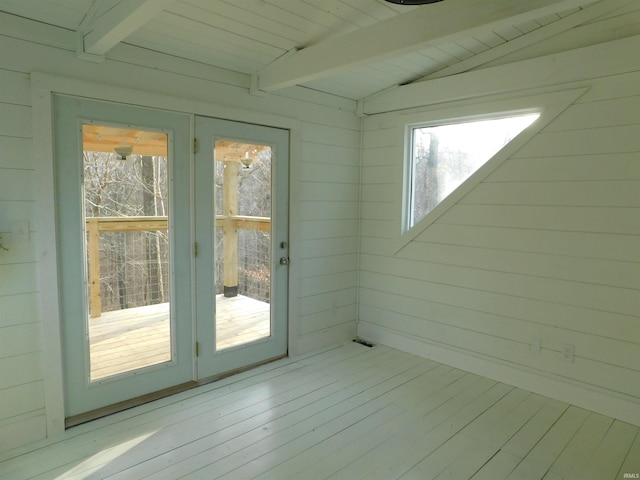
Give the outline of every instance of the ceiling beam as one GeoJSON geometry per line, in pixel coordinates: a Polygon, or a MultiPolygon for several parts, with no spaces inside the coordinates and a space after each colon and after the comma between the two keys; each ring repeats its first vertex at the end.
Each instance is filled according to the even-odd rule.
{"type": "MultiPolygon", "coordinates": [[[[92,18],[88,15],[82,23],[78,31],[77,53],[79,57],[88,60],[101,61],[107,52],[176,0],[126,0],[119,3],[96,18],[92,18]]],[[[95,12],[100,2],[104,3],[104,0],[96,0],[89,13],[95,12]]]]}
{"type": "Polygon", "coordinates": [[[594,0],[493,0],[447,0],[442,2],[422,7],[345,35],[332,38],[298,51],[292,55],[276,60],[257,73],[258,89],[268,92],[307,82],[372,63],[467,37],[488,27],[524,22],[560,11],[593,3],[594,0]]]}
{"type": "Polygon", "coordinates": [[[484,52],[475,55],[416,80],[412,83],[440,78],[465,72],[473,69],[532,45],[545,40],[572,28],[619,9],[636,1],[637,0],[602,0],[559,20],[553,22],[484,52]]]}
{"type": "Polygon", "coordinates": [[[640,51],[640,34],[630,37],[544,56],[493,67],[475,70],[452,76],[398,86],[385,92],[362,101],[360,110],[362,115],[372,115],[430,106],[460,100],[498,95],[514,92],[552,87],[557,90],[565,84],[572,84],[589,79],[623,74],[637,71],[637,57],[636,52],[640,51]]]}

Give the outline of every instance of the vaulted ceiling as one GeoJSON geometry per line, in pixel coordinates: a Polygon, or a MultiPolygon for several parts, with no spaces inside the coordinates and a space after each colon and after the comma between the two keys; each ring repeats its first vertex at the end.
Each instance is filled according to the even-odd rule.
{"type": "Polygon", "coordinates": [[[251,75],[254,93],[271,92],[296,85],[356,100],[369,97],[396,85],[454,74],[481,67],[606,15],[613,15],[639,0],[448,0],[419,7],[392,4],[383,0],[0,0],[0,10],[9,13],[75,31],[77,36],[77,55],[84,60],[100,62],[121,42],[245,74],[251,75]]]}

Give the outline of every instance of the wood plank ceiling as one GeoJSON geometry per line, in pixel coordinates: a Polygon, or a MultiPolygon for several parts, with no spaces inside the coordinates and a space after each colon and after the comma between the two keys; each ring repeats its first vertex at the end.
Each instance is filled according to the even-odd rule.
{"type": "Polygon", "coordinates": [[[296,85],[355,100],[363,99],[389,88],[443,72],[453,74],[479,66],[513,50],[547,38],[575,25],[568,19],[591,10],[596,14],[607,13],[606,5],[613,9],[630,2],[622,0],[483,0],[449,0],[420,7],[396,5],[379,0],[30,0],[2,0],[0,10],[79,32],[84,42],[84,58],[99,62],[116,43],[121,42],[253,76],[256,89],[270,92],[296,85]]]}

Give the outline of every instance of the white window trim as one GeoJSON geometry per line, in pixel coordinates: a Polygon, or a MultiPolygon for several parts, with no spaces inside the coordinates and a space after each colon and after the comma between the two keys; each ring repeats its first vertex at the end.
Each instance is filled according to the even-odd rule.
{"type": "MultiPolygon", "coordinates": [[[[414,140],[413,136],[416,129],[466,124],[477,122],[503,119],[508,118],[514,118],[522,116],[542,113],[535,109],[533,110],[525,110],[489,113],[485,115],[477,115],[453,119],[442,120],[409,124],[405,126],[405,144],[404,165],[403,208],[404,216],[402,224],[402,231],[405,234],[419,224],[422,219],[417,222],[412,226],[410,224],[412,204],[412,192],[415,181],[413,177],[414,161],[414,140]]],[[[450,196],[455,194],[458,189],[465,183],[469,181],[480,170],[510,144],[526,131],[526,130],[533,125],[529,125],[502,147],[498,152],[488,159],[455,189],[438,203],[438,205],[444,201],[450,196]]],[[[429,216],[432,211],[437,207],[437,205],[424,216],[429,216]]]]}
{"type": "Polygon", "coordinates": [[[448,107],[442,106],[399,114],[397,118],[400,124],[398,133],[404,140],[398,151],[397,157],[402,159],[402,176],[396,190],[400,199],[399,214],[394,221],[394,229],[396,233],[392,242],[392,255],[396,255],[471,191],[505,161],[513,155],[589,89],[585,87],[570,90],[554,91],[547,89],[522,96],[511,94],[488,98],[454,102],[448,107]],[[410,228],[408,224],[411,192],[411,171],[412,129],[419,126],[441,125],[528,114],[539,113],[540,117],[507,144],[424,217],[410,228]]]}

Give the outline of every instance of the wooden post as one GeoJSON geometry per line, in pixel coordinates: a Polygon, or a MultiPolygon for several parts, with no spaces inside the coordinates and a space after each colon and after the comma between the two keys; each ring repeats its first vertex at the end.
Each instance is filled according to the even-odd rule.
{"type": "Polygon", "coordinates": [[[238,232],[234,217],[238,215],[238,175],[240,163],[236,161],[224,161],[224,168],[223,193],[223,210],[226,218],[224,226],[223,249],[223,275],[224,297],[235,297],[238,293],[238,232]]]}
{"type": "Polygon", "coordinates": [[[88,265],[89,297],[90,297],[90,317],[97,318],[101,316],[101,293],[100,270],[100,259],[99,230],[99,218],[87,218],[87,233],[88,237],[87,241],[88,265]]]}

